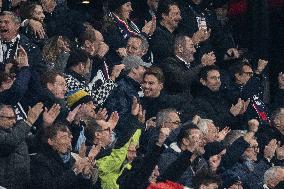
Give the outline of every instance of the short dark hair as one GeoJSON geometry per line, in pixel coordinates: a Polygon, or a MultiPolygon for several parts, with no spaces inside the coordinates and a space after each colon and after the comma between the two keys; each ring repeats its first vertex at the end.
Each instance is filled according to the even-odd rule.
{"type": "Polygon", "coordinates": [[[231,65],[229,69],[231,74],[232,74],[233,77],[235,77],[235,74],[242,74],[243,72],[243,67],[246,66],[252,67],[250,63],[249,63],[247,59],[243,59],[241,60],[240,60],[231,65]]]}
{"type": "Polygon", "coordinates": [[[56,122],[52,125],[44,128],[44,133],[42,139],[43,142],[46,143],[47,143],[48,139],[54,139],[59,131],[63,132],[67,132],[71,134],[71,133],[68,128],[66,123],[60,122],[56,122]]]}
{"type": "Polygon", "coordinates": [[[128,39],[133,38],[135,38],[140,40],[141,42],[141,49],[144,50],[148,50],[149,46],[148,40],[142,35],[141,34],[137,34],[139,35],[132,36],[128,39]]]}
{"type": "Polygon", "coordinates": [[[47,87],[47,83],[51,83],[54,84],[56,80],[56,77],[59,76],[60,76],[64,78],[64,75],[60,72],[55,70],[51,70],[46,72],[41,76],[41,83],[43,87],[47,87]]]}
{"type": "Polygon", "coordinates": [[[205,80],[207,80],[208,73],[211,71],[215,70],[220,72],[218,67],[214,65],[209,65],[211,66],[206,66],[201,69],[199,73],[199,78],[205,80]]]}
{"type": "Polygon", "coordinates": [[[85,41],[89,40],[87,41],[95,42],[97,40],[96,31],[99,32],[96,30],[97,31],[91,30],[89,30],[85,29],[84,32],[82,32],[79,36],[79,41],[82,45],[85,41]]]}
{"type": "Polygon", "coordinates": [[[178,49],[179,45],[182,45],[184,47],[186,44],[186,40],[187,36],[189,39],[190,37],[186,35],[180,34],[181,35],[177,35],[175,38],[174,47],[175,50],[178,49]]]}
{"type": "Polygon", "coordinates": [[[157,15],[157,21],[161,21],[162,19],[162,14],[164,14],[168,15],[170,11],[170,7],[174,5],[178,6],[179,5],[175,2],[171,0],[161,0],[163,1],[159,1],[157,12],[156,17],[157,15]]]}
{"type": "Polygon", "coordinates": [[[89,59],[88,53],[81,49],[75,49],[75,50],[70,52],[70,55],[68,59],[66,69],[70,69],[71,67],[79,65],[80,63],[87,64],[87,60],[89,59]]]}
{"type": "Polygon", "coordinates": [[[84,133],[86,138],[86,142],[92,144],[94,140],[95,134],[95,133],[100,131],[103,128],[98,124],[97,123],[95,119],[91,119],[86,121],[85,133],[84,133]]]}
{"type": "Polygon", "coordinates": [[[36,7],[37,6],[41,6],[40,4],[33,2],[26,2],[21,6],[20,7],[20,12],[21,18],[26,19],[28,19],[32,17],[32,14],[36,7]]]}
{"type": "Polygon", "coordinates": [[[161,68],[157,67],[150,67],[152,68],[148,68],[144,74],[144,79],[146,76],[147,75],[152,75],[157,78],[157,79],[160,83],[164,83],[165,80],[163,72],[161,68]]]}
{"type": "Polygon", "coordinates": [[[193,180],[193,188],[196,189],[200,189],[201,184],[202,185],[206,185],[207,186],[213,183],[219,184],[217,185],[220,186],[222,182],[220,177],[217,175],[208,171],[202,171],[198,173],[194,176],[192,182],[193,180]]]}
{"type": "Polygon", "coordinates": [[[191,136],[191,131],[194,129],[198,129],[199,131],[199,128],[197,126],[190,122],[186,122],[188,123],[183,124],[179,133],[177,137],[177,144],[180,146],[182,142],[183,137],[184,138],[187,138],[190,134],[191,136]]]}

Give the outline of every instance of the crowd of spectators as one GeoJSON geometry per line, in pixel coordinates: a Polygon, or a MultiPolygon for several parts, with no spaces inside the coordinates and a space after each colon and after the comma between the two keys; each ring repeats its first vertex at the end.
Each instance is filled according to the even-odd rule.
{"type": "Polygon", "coordinates": [[[110,0],[89,2],[89,10],[78,9],[64,0],[2,0],[0,18],[0,188],[17,189],[159,189],[284,189],[284,95],[283,44],[283,15],[284,1],[278,0],[110,0]]]}

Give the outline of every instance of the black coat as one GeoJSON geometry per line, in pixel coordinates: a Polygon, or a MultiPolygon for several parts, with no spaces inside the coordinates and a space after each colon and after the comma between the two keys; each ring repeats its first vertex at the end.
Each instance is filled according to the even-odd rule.
{"type": "Polygon", "coordinates": [[[8,129],[0,129],[0,185],[8,189],[21,189],[25,188],[27,183],[29,182],[30,176],[30,158],[28,152],[28,148],[25,140],[30,130],[30,128],[25,122],[21,121],[15,124],[12,128],[8,129]]]}
{"type": "Polygon", "coordinates": [[[232,104],[227,100],[225,94],[221,91],[214,92],[210,90],[210,89],[206,87],[202,87],[199,94],[194,100],[193,102],[194,114],[197,115],[201,116],[203,118],[211,119],[214,121],[215,125],[221,128],[228,126],[232,129],[243,129],[242,126],[241,117],[237,116],[238,117],[234,117],[230,112],[230,109],[232,104]]]}
{"type": "Polygon", "coordinates": [[[150,48],[153,53],[154,57],[154,64],[159,65],[161,64],[164,59],[170,56],[174,56],[174,46],[175,32],[172,33],[167,29],[163,26],[159,24],[158,23],[155,31],[152,36],[149,45],[150,43],[150,48]]]}
{"type": "Polygon", "coordinates": [[[192,99],[191,89],[195,86],[198,81],[198,74],[202,67],[202,65],[200,64],[196,65],[192,62],[189,68],[186,64],[186,63],[181,60],[176,56],[172,56],[167,58],[159,65],[162,69],[165,76],[165,82],[164,86],[166,91],[170,94],[174,94],[186,99],[187,101],[191,101],[192,99]]]}
{"type": "Polygon", "coordinates": [[[77,177],[72,169],[73,164],[74,165],[75,161],[72,156],[67,163],[63,163],[63,161],[57,152],[53,150],[48,146],[44,146],[43,150],[35,156],[31,158],[31,179],[30,188],[39,189],[37,188],[46,189],[57,189],[79,188],[77,189],[84,188],[90,188],[90,184],[88,180],[79,175],[77,177]]]}

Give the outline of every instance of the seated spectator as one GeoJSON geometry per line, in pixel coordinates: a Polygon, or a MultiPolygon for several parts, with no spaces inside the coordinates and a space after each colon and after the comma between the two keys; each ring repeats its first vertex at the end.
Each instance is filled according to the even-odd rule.
{"type": "Polygon", "coordinates": [[[131,115],[131,106],[133,101],[133,97],[136,97],[138,100],[138,91],[140,91],[140,88],[143,81],[143,76],[145,72],[145,67],[144,69],[145,64],[140,57],[134,56],[128,56],[124,58],[122,62],[125,66],[124,71],[124,76],[121,80],[117,82],[117,86],[112,92],[106,101],[105,104],[106,109],[110,112],[112,112],[117,111],[122,119],[126,119],[127,116],[131,115]]]}
{"type": "Polygon", "coordinates": [[[219,69],[215,66],[208,66],[203,68],[200,72],[200,82],[202,86],[198,93],[196,98],[193,101],[193,106],[195,115],[200,115],[201,117],[213,120],[217,127],[222,129],[227,126],[233,129],[242,129],[242,123],[239,117],[245,112],[247,107],[247,103],[240,99],[236,105],[232,105],[229,100],[227,100],[225,95],[220,89],[221,84],[220,75],[219,69]]]}
{"type": "Polygon", "coordinates": [[[274,189],[280,182],[284,181],[283,172],[284,172],[284,168],[279,166],[275,166],[273,167],[272,167],[265,172],[264,177],[264,182],[265,186],[269,188],[270,189],[274,189]]]}
{"type": "Polygon", "coordinates": [[[174,45],[175,31],[178,26],[178,25],[181,20],[180,10],[177,4],[174,2],[170,0],[165,0],[167,1],[160,1],[157,12],[157,23],[158,21],[157,27],[150,41],[150,48],[153,53],[154,57],[154,64],[159,65],[163,60],[169,56],[175,55],[174,54],[174,45]]]}
{"type": "Polygon", "coordinates": [[[43,47],[42,51],[43,59],[47,65],[49,69],[54,69],[62,73],[64,72],[66,67],[68,58],[70,54],[71,46],[69,39],[63,36],[56,36],[49,38],[46,42],[46,43],[43,47]]]}
{"type": "Polygon", "coordinates": [[[95,103],[104,102],[104,101],[115,86],[114,81],[110,80],[109,80],[99,87],[91,86],[96,83],[93,83],[89,84],[86,78],[87,76],[90,72],[90,65],[91,67],[90,59],[88,55],[85,51],[81,50],[76,50],[72,52],[71,52],[70,56],[69,56],[66,69],[66,75],[67,89],[68,87],[67,93],[76,91],[81,89],[89,93],[93,98],[95,103]]]}
{"type": "Polygon", "coordinates": [[[30,130],[32,126],[39,116],[43,110],[43,105],[39,103],[30,109],[26,120],[16,121],[16,116],[13,109],[10,105],[0,105],[0,117],[1,115],[0,124],[0,149],[1,153],[0,162],[1,162],[0,169],[0,186],[7,188],[23,189],[26,188],[28,183],[30,179],[30,159],[28,151],[28,147],[26,143],[26,139],[30,130]]]}
{"type": "Polygon", "coordinates": [[[180,183],[188,187],[192,187],[192,179],[195,173],[197,173],[202,170],[206,169],[207,171],[208,167],[207,163],[200,155],[205,153],[204,149],[205,143],[203,139],[203,136],[200,130],[195,126],[189,125],[191,126],[186,126],[182,128],[177,138],[176,142],[170,144],[169,148],[164,151],[159,160],[158,166],[160,173],[160,180],[168,180],[180,183]],[[175,172],[172,171],[174,168],[175,172]],[[190,162],[187,161],[190,160],[190,162]]]}
{"type": "Polygon", "coordinates": [[[155,18],[145,24],[141,31],[129,18],[132,11],[131,0],[113,0],[108,3],[110,12],[104,23],[104,29],[103,34],[105,37],[107,43],[110,47],[110,51],[111,61],[115,64],[120,61],[119,54],[125,51],[126,44],[128,39],[132,36],[142,33],[147,37],[152,35],[156,27],[156,22],[155,18]]]}
{"type": "Polygon", "coordinates": [[[183,99],[179,99],[177,95],[171,95],[167,94],[167,92],[163,90],[164,82],[164,78],[163,73],[161,69],[157,67],[154,67],[147,69],[144,75],[144,80],[142,86],[143,91],[145,96],[141,98],[141,103],[142,107],[146,110],[146,120],[147,120],[152,117],[155,117],[156,115],[161,109],[172,108],[180,109],[181,105],[184,102],[183,99]]]}
{"type": "MultiPolygon", "coordinates": [[[[259,151],[258,142],[254,139],[253,138],[249,141],[248,141],[250,145],[245,151],[240,159],[240,161],[234,165],[231,169],[226,170],[224,174],[226,175],[230,174],[238,176],[243,184],[249,188],[254,189],[262,188],[263,184],[263,177],[266,170],[270,168],[269,164],[266,160],[258,159],[258,155],[259,151]]],[[[273,147],[269,145],[267,146],[267,150],[268,151],[264,152],[264,157],[267,158],[271,155],[268,149],[268,148],[273,147]]]]}
{"type": "Polygon", "coordinates": [[[91,184],[90,177],[91,179],[92,162],[87,158],[74,159],[71,155],[71,151],[72,147],[71,142],[72,136],[68,128],[63,123],[59,123],[49,127],[47,127],[43,139],[44,146],[42,151],[33,157],[31,164],[31,183],[29,188],[71,188],[91,188],[91,184]]]}
{"type": "Polygon", "coordinates": [[[165,75],[165,90],[170,94],[179,95],[179,98],[183,98],[189,102],[191,102],[192,98],[192,89],[197,90],[194,88],[198,80],[198,74],[200,70],[203,66],[210,65],[214,64],[216,60],[215,55],[212,53],[204,54],[201,60],[201,64],[196,64],[194,57],[196,50],[193,43],[193,40],[187,36],[182,35],[175,38],[174,45],[174,55],[167,58],[163,61],[160,65],[165,75]]]}
{"type": "Polygon", "coordinates": [[[226,90],[227,98],[231,100],[229,101],[233,104],[237,102],[239,98],[249,102],[247,111],[245,113],[246,120],[254,119],[255,118],[259,120],[261,124],[270,124],[270,121],[268,109],[263,100],[263,92],[261,80],[262,80],[262,73],[266,66],[268,62],[267,61],[259,60],[257,68],[255,72],[253,72],[252,67],[246,59],[239,61],[234,64],[230,67],[230,71],[233,76],[233,82],[231,85],[227,86],[226,90]]]}
{"type": "Polygon", "coordinates": [[[45,16],[43,12],[42,6],[39,4],[27,2],[26,4],[22,6],[20,10],[20,14],[22,19],[31,19],[40,22],[42,25],[43,23],[43,31],[45,34],[42,38],[38,38],[36,37],[38,36],[34,35],[34,31],[31,29],[29,25],[22,29],[23,34],[27,36],[31,41],[42,49],[42,46],[43,48],[45,42],[48,38],[46,34],[46,31],[44,26],[44,22],[45,16]]]}

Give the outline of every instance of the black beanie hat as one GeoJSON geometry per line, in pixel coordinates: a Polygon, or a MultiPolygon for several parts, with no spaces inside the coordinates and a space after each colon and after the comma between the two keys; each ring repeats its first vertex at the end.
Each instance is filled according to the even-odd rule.
{"type": "Polygon", "coordinates": [[[109,10],[112,12],[114,11],[124,4],[128,2],[131,2],[131,0],[110,0],[108,3],[109,10]]]}

